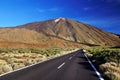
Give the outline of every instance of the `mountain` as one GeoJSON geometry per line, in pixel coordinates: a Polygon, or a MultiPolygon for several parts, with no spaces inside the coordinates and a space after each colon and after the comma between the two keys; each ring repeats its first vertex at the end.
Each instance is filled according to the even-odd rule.
{"type": "Polygon", "coordinates": [[[51,36],[47,36],[41,33],[39,33],[33,30],[30,30],[22,28],[7,28],[3,29],[0,29],[0,47],[3,48],[43,48],[54,47],[58,47],[56,46],[61,47],[80,47],[81,45],[77,43],[69,41],[68,41],[58,38],[51,36]]]}
{"type": "Polygon", "coordinates": [[[114,34],[117,35],[120,39],[120,34],[114,34]]]}
{"type": "Polygon", "coordinates": [[[0,47],[35,47],[43,48],[55,46],[62,47],[79,47],[96,46],[94,45],[101,46],[119,46],[120,44],[120,39],[115,35],[107,32],[103,30],[97,28],[90,25],[86,24],[80,22],[65,18],[58,18],[56,19],[39,22],[35,22],[26,24],[25,25],[17,26],[13,28],[6,28],[0,29],[0,47]]]}

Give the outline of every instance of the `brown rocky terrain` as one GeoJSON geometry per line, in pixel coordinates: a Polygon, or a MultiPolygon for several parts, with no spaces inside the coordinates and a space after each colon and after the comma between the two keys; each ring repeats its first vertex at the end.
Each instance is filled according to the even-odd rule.
{"type": "Polygon", "coordinates": [[[12,28],[6,28],[0,29],[0,47],[4,48],[9,47],[22,47],[22,48],[26,47],[45,48],[54,46],[63,47],[84,47],[97,45],[104,46],[120,46],[120,39],[115,35],[107,32],[103,30],[97,28],[90,25],[79,22],[65,18],[59,18],[57,19],[49,20],[41,22],[36,22],[30,23],[23,25],[12,28]]]}

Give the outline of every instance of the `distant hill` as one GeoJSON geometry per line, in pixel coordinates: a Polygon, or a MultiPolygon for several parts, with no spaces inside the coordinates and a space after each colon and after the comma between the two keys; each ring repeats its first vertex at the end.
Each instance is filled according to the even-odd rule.
{"type": "Polygon", "coordinates": [[[40,22],[36,22],[30,23],[23,25],[12,28],[6,28],[0,29],[0,47],[35,47],[39,48],[56,47],[85,47],[98,45],[103,46],[119,46],[120,44],[120,39],[115,35],[107,32],[103,30],[97,28],[90,25],[78,22],[70,19],[64,18],[59,18],[57,19],[49,20],[40,22]]]}

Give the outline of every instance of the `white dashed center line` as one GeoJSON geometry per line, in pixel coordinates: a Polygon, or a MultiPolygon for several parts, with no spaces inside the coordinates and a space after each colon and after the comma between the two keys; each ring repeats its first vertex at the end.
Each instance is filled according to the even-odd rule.
{"type": "Polygon", "coordinates": [[[61,64],[58,68],[59,70],[64,64],[65,66],[65,62],[61,64]]]}
{"type": "Polygon", "coordinates": [[[71,57],[68,59],[71,60],[73,58],[71,57]]]}
{"type": "Polygon", "coordinates": [[[73,56],[75,56],[74,54],[73,56]]]}

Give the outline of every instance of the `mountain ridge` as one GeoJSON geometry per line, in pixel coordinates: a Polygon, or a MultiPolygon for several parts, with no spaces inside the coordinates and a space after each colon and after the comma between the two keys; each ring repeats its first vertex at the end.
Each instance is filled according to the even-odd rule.
{"type": "MultiPolygon", "coordinates": [[[[56,41],[56,43],[58,43],[63,40],[64,44],[65,45],[69,45],[65,43],[76,44],[77,44],[77,47],[85,46],[85,45],[89,46],[93,45],[108,46],[119,46],[120,44],[120,39],[115,35],[100,29],[92,26],[88,24],[83,23],[66,18],[56,18],[58,19],[53,19],[40,22],[35,22],[22,25],[14,27],[15,28],[6,28],[0,29],[0,40],[2,40],[2,39],[10,42],[18,42],[31,43],[29,44],[33,43],[41,45],[42,41],[46,40],[45,41],[49,40],[51,37],[51,41],[49,43],[49,47],[51,42],[52,42],[53,45],[54,41],[54,40],[58,40],[59,42],[56,41]],[[6,39],[9,37],[11,39],[6,39]],[[3,36],[7,36],[6,38],[3,36]],[[23,33],[20,33],[21,32],[23,33]],[[81,46],[78,46],[79,45],[81,46]]],[[[61,44],[59,44],[55,46],[59,46],[61,44]]],[[[47,47],[47,44],[46,45],[47,47]]]]}

